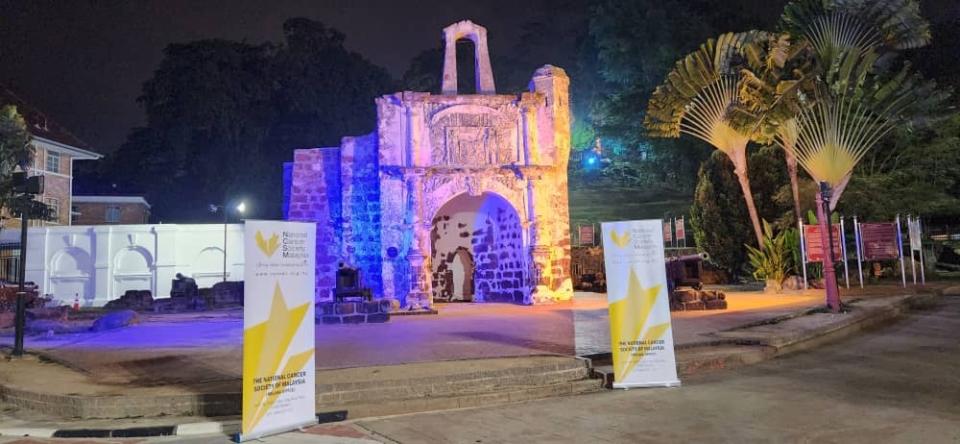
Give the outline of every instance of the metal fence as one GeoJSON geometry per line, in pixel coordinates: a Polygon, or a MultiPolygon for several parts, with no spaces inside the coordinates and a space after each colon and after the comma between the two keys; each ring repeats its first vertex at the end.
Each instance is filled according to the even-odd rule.
{"type": "Polygon", "coordinates": [[[20,244],[0,244],[0,282],[14,283],[18,283],[19,260],[20,248],[20,244]]]}

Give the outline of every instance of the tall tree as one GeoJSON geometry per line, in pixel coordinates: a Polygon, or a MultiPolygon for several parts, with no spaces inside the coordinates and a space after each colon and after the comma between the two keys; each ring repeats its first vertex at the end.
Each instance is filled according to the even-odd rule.
{"type": "Polygon", "coordinates": [[[31,157],[30,138],[25,121],[15,106],[0,104],[0,210],[10,206],[13,193],[12,175],[17,165],[25,165],[31,157]]]}
{"type": "Polygon", "coordinates": [[[289,19],[284,25],[285,44],[253,44],[220,40],[207,40],[169,46],[157,71],[144,85],[140,101],[147,114],[147,126],[133,130],[124,145],[104,162],[101,178],[118,184],[119,189],[141,188],[153,205],[153,217],[165,221],[191,221],[216,220],[221,217],[210,213],[207,205],[220,203],[229,198],[242,198],[252,201],[250,206],[260,218],[278,216],[282,197],[280,163],[290,160],[295,148],[338,145],[342,136],[363,134],[374,128],[376,115],[374,98],[392,89],[393,83],[385,71],[344,48],[344,34],[308,19],[289,19]]]}
{"type": "Polygon", "coordinates": [[[719,151],[714,151],[713,155],[701,166],[694,196],[694,203],[690,210],[691,225],[698,250],[709,253],[711,262],[730,273],[732,277],[740,276],[747,260],[746,252],[743,245],[751,242],[751,228],[747,221],[747,210],[740,191],[738,179],[733,173],[733,167],[728,157],[719,151]]]}
{"type": "Polygon", "coordinates": [[[752,135],[734,127],[732,121],[732,110],[737,106],[739,78],[736,74],[742,48],[750,41],[767,38],[767,33],[751,31],[746,33],[726,33],[715,39],[709,39],[696,51],[680,59],[663,84],[657,87],[650,99],[643,123],[650,135],[656,137],[675,138],[684,133],[703,140],[729,157],[739,181],[758,245],[762,244],[762,229],[750,186],[746,150],[752,135]]]}
{"type": "Polygon", "coordinates": [[[914,0],[878,0],[870,2],[806,0],[799,0],[789,4],[784,11],[780,25],[795,38],[807,41],[820,61],[812,75],[819,80],[811,93],[812,105],[801,108],[796,119],[796,152],[799,162],[816,181],[828,183],[833,191],[830,202],[831,209],[836,206],[857,164],[878,142],[898,125],[921,122],[938,108],[948,95],[910,69],[909,64],[896,64],[898,51],[926,46],[930,39],[929,24],[920,14],[919,3],[914,0]]]}

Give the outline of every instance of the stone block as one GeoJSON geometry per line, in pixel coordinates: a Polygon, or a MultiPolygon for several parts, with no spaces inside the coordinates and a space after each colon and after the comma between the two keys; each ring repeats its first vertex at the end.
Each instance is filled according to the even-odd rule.
{"type": "Polygon", "coordinates": [[[322,316],[321,319],[321,323],[324,324],[330,325],[331,324],[340,324],[342,321],[340,316],[332,315],[330,316],[322,316]]]}
{"type": "Polygon", "coordinates": [[[381,307],[381,312],[385,313],[389,313],[400,309],[400,301],[396,299],[380,299],[381,307]]]}
{"type": "Polygon", "coordinates": [[[380,301],[365,301],[360,303],[359,304],[359,312],[362,313],[369,314],[380,313],[380,301]]]}
{"type": "Polygon", "coordinates": [[[389,313],[372,313],[367,315],[366,320],[367,323],[383,323],[388,322],[390,317],[389,313]]]}
{"type": "Polygon", "coordinates": [[[335,308],[335,304],[332,302],[321,302],[316,304],[315,309],[315,313],[317,316],[332,315],[336,314],[335,308]]]}
{"type": "Polygon", "coordinates": [[[356,314],[354,315],[348,315],[342,316],[342,324],[360,324],[365,322],[367,316],[362,314],[356,314]]]}
{"type": "Polygon", "coordinates": [[[335,304],[335,313],[341,315],[347,315],[352,314],[357,312],[357,308],[358,302],[342,302],[335,304]]]}
{"type": "Polygon", "coordinates": [[[674,291],[674,295],[677,300],[683,303],[690,303],[699,301],[699,296],[698,291],[691,289],[678,289],[674,291]]]}
{"type": "Polygon", "coordinates": [[[727,308],[727,301],[718,299],[713,300],[705,301],[705,309],[710,310],[723,310],[727,308]]]}
{"type": "Polygon", "coordinates": [[[120,328],[139,322],[139,319],[137,313],[131,310],[122,310],[108,313],[95,320],[90,330],[96,332],[120,328]]]}

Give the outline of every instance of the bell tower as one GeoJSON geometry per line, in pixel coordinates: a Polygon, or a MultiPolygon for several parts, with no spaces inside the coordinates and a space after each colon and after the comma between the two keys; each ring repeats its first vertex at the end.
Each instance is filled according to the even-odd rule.
{"type": "Polygon", "coordinates": [[[470,39],[475,45],[474,62],[476,77],[476,94],[496,94],[494,80],[489,55],[487,40],[487,30],[483,26],[477,25],[467,19],[444,28],[444,39],[445,47],[444,68],[442,82],[442,93],[446,95],[456,95],[458,91],[457,54],[456,43],[462,39],[470,39]]]}

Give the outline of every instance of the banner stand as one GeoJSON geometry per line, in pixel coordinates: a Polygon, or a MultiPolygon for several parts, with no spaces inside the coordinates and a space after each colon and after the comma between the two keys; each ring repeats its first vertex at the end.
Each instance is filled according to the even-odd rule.
{"type": "Polygon", "coordinates": [[[847,255],[846,244],[844,222],[844,218],[842,215],[840,218],[840,239],[841,253],[843,257],[843,261],[845,278],[845,285],[846,289],[850,289],[849,280],[848,258],[847,255]]]}
{"type": "Polygon", "coordinates": [[[681,385],[677,373],[669,298],[670,291],[666,274],[666,266],[663,221],[659,219],[634,221],[604,222],[601,227],[607,282],[607,295],[614,378],[613,387],[625,389],[647,387],[675,387],[681,385]]]}
{"type": "Polygon", "coordinates": [[[619,389],[628,390],[632,388],[668,388],[681,387],[681,381],[666,381],[664,382],[638,383],[619,383],[615,382],[610,386],[615,389],[619,389]]]}
{"type": "Polygon", "coordinates": [[[804,225],[802,219],[798,219],[798,226],[800,237],[801,255],[803,276],[804,290],[808,290],[807,262],[806,257],[805,241],[804,232],[804,225]]]}
{"type": "Polygon", "coordinates": [[[318,420],[317,419],[305,421],[301,424],[291,424],[286,426],[273,429],[267,429],[259,431],[255,434],[249,434],[245,435],[238,432],[234,437],[234,442],[241,443],[246,441],[257,440],[270,436],[290,432],[294,430],[301,430],[305,428],[314,426],[318,424],[318,420]]]}
{"type": "Polygon", "coordinates": [[[903,250],[902,227],[900,221],[900,216],[899,213],[896,217],[897,232],[898,256],[900,261],[902,282],[902,287],[906,289],[905,265],[903,255],[903,250]]]}
{"type": "Polygon", "coordinates": [[[316,424],[315,320],[315,267],[316,225],[312,223],[280,221],[246,220],[244,224],[244,286],[241,413],[240,431],[235,437],[239,443],[316,424]]]}
{"type": "Polygon", "coordinates": [[[855,243],[857,259],[860,288],[864,288],[862,264],[862,255],[863,253],[861,244],[862,242],[862,237],[860,231],[860,227],[857,216],[854,216],[853,219],[854,227],[855,243]]]}

